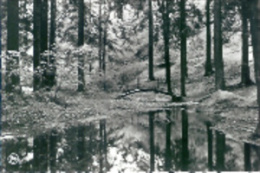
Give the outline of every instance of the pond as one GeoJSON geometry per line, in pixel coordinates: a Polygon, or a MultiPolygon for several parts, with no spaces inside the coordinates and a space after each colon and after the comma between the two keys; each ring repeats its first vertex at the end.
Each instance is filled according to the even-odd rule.
{"type": "Polygon", "coordinates": [[[10,134],[8,138],[6,133],[2,138],[0,148],[2,152],[1,166],[3,170],[8,172],[17,171],[33,172],[38,171],[44,172],[49,171],[64,171],[69,172],[73,171],[88,172],[122,172],[157,171],[168,171],[172,170],[179,171],[198,171],[215,170],[238,171],[260,171],[259,147],[254,145],[234,140],[220,131],[213,128],[214,123],[199,117],[204,117],[193,108],[175,106],[169,109],[135,113],[130,111],[125,113],[125,115],[116,115],[109,118],[91,122],[86,124],[79,124],[62,129],[52,129],[47,132],[34,136],[30,136],[27,134],[15,136],[10,134]]]}

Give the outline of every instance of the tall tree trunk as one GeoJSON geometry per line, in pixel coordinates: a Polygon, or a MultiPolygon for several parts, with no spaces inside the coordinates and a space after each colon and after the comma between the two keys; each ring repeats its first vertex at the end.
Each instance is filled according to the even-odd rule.
{"type": "Polygon", "coordinates": [[[43,73],[41,87],[47,87],[48,79],[47,75],[48,63],[48,55],[44,53],[48,50],[48,0],[42,0],[41,5],[41,51],[40,60],[41,68],[43,69],[43,73]]]}
{"type": "Polygon", "coordinates": [[[169,45],[169,29],[170,25],[169,12],[169,4],[168,0],[163,0],[162,4],[163,10],[163,27],[164,45],[165,60],[166,70],[166,74],[167,90],[170,95],[173,95],[171,84],[171,71],[170,62],[169,45]]]}
{"type": "Polygon", "coordinates": [[[34,24],[33,33],[33,41],[34,49],[33,66],[34,72],[33,83],[33,87],[34,91],[38,90],[40,87],[40,78],[41,80],[39,68],[40,62],[41,43],[41,5],[41,0],[34,0],[33,3],[33,26],[34,24]]]}
{"type": "MultiPolygon", "coordinates": [[[[84,0],[78,0],[78,46],[79,48],[84,45],[84,0]]],[[[84,57],[82,53],[80,52],[79,51],[78,58],[78,91],[80,92],[84,91],[85,84],[84,79],[84,57]]]]}
{"type": "MultiPolygon", "coordinates": [[[[0,22],[0,89],[2,92],[2,83],[3,85],[2,80],[2,22],[0,22]]],[[[2,107],[2,94],[0,94],[0,107],[2,107]]],[[[2,10],[0,10],[0,21],[2,21],[2,10]]],[[[0,111],[0,118],[2,121],[2,111],[0,111]]],[[[2,0],[0,0],[0,6],[2,9],[2,0]]],[[[1,134],[2,129],[0,125],[0,136],[1,134]]]]}
{"type": "Polygon", "coordinates": [[[122,0],[118,0],[117,3],[117,16],[118,18],[123,20],[123,4],[122,0]]]}
{"type": "Polygon", "coordinates": [[[210,11],[210,4],[211,0],[207,0],[206,5],[206,30],[207,28],[206,37],[206,55],[205,72],[205,76],[209,76],[214,73],[213,72],[211,60],[211,32],[210,11]]]}
{"type": "Polygon", "coordinates": [[[221,16],[221,1],[223,0],[215,0],[214,7],[214,55],[215,73],[215,86],[216,90],[217,90],[221,89],[222,91],[225,87],[224,72],[223,54],[222,45],[222,32],[221,25],[222,21],[221,16]]]}
{"type": "Polygon", "coordinates": [[[102,68],[104,73],[106,72],[106,53],[107,37],[107,32],[108,24],[110,15],[111,5],[109,1],[108,3],[108,11],[106,11],[106,18],[104,22],[104,29],[103,44],[103,58],[102,62],[103,60],[102,64],[103,64],[102,68]]]}
{"type": "Polygon", "coordinates": [[[103,64],[102,63],[102,11],[101,7],[102,3],[102,0],[99,0],[99,24],[98,28],[99,32],[99,50],[98,54],[99,58],[99,69],[101,72],[103,64]]]}
{"type": "Polygon", "coordinates": [[[7,1],[7,52],[8,58],[6,62],[6,90],[7,92],[11,92],[15,90],[15,87],[20,85],[19,68],[19,17],[19,2],[20,1],[16,0],[9,1],[11,0],[7,1]]]}
{"type": "Polygon", "coordinates": [[[149,80],[155,80],[154,76],[153,67],[153,17],[152,4],[152,0],[149,0],[149,68],[148,66],[149,70],[149,80]]]}
{"type": "Polygon", "coordinates": [[[186,49],[187,45],[186,32],[186,13],[185,8],[186,0],[181,0],[180,5],[181,23],[180,27],[181,43],[181,96],[186,96],[185,85],[185,79],[187,75],[187,61],[186,56],[187,52],[186,49]]]}
{"type": "Polygon", "coordinates": [[[48,51],[48,1],[46,0],[42,0],[41,7],[41,53],[44,53],[47,49],[48,51]]]}
{"type": "Polygon", "coordinates": [[[251,7],[250,6],[251,12],[250,21],[252,40],[253,49],[253,53],[255,64],[255,75],[257,87],[257,92],[258,110],[258,123],[255,134],[259,136],[260,136],[260,69],[259,71],[260,67],[260,0],[253,0],[249,2],[251,7]]]}
{"type": "Polygon", "coordinates": [[[55,63],[55,52],[56,48],[55,48],[56,28],[56,0],[51,0],[51,13],[50,30],[50,37],[49,50],[52,52],[50,58],[51,74],[49,74],[48,79],[49,86],[52,87],[55,85],[56,68],[55,63]]]}
{"type": "Polygon", "coordinates": [[[249,48],[248,41],[248,34],[249,36],[248,29],[248,16],[247,18],[248,13],[247,4],[247,0],[241,0],[241,4],[242,8],[241,10],[242,26],[242,57],[241,74],[241,84],[246,86],[252,84],[252,82],[250,78],[250,71],[249,66],[248,53],[249,55],[248,46],[249,48]]]}

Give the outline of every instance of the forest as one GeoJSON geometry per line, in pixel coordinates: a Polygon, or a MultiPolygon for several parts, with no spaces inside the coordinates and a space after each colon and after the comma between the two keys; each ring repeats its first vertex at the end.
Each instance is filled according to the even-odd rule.
{"type": "Polygon", "coordinates": [[[2,172],[107,172],[202,171],[260,171],[260,0],[84,0],[0,0],[0,70],[1,92],[0,165],[2,172]]]}

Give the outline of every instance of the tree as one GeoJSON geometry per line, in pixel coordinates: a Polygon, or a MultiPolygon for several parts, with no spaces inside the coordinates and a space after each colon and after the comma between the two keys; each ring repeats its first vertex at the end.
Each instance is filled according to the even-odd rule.
{"type": "Polygon", "coordinates": [[[34,91],[38,90],[40,86],[40,71],[39,67],[40,63],[41,42],[40,43],[41,37],[41,0],[34,0],[33,3],[33,43],[34,49],[33,56],[33,67],[34,71],[33,82],[33,87],[34,91]]]}
{"type": "Polygon", "coordinates": [[[186,30],[186,17],[185,4],[186,0],[181,0],[180,4],[180,8],[181,22],[180,27],[181,45],[181,96],[186,96],[185,85],[185,79],[187,75],[187,56],[186,58],[187,53],[186,48],[187,50],[187,40],[186,35],[187,37],[186,30]]]}
{"type": "MultiPolygon", "coordinates": [[[[84,45],[84,0],[78,0],[78,47],[80,47],[84,45]]],[[[78,90],[79,92],[84,91],[85,84],[84,79],[84,59],[83,55],[79,50],[78,61],[78,90]]]]}
{"type": "Polygon", "coordinates": [[[101,0],[99,0],[99,20],[98,18],[99,22],[98,26],[99,36],[99,44],[98,42],[99,46],[99,50],[98,54],[99,58],[99,70],[101,71],[103,65],[102,64],[102,17],[101,0]]]}
{"type": "Polygon", "coordinates": [[[123,11],[124,1],[122,0],[116,0],[116,6],[117,10],[116,8],[117,12],[117,16],[118,18],[123,20],[123,11]]]}
{"type": "Polygon", "coordinates": [[[223,89],[225,88],[224,71],[223,57],[222,44],[222,32],[221,25],[222,21],[221,16],[221,1],[223,0],[215,0],[214,3],[214,55],[215,73],[215,86],[216,90],[223,89]]]}
{"type": "Polygon", "coordinates": [[[154,76],[153,67],[153,19],[152,4],[152,0],[149,0],[149,80],[155,80],[154,76]]]}
{"type": "Polygon", "coordinates": [[[6,92],[10,92],[14,91],[16,86],[19,86],[20,82],[19,71],[19,24],[19,1],[17,0],[13,0],[11,1],[7,1],[7,29],[7,54],[8,58],[6,64],[6,80],[7,78],[6,85],[6,92]]]}
{"type": "Polygon", "coordinates": [[[169,9],[169,4],[168,0],[164,0],[162,1],[163,19],[163,28],[164,46],[164,50],[165,56],[164,54],[166,69],[166,74],[167,90],[170,95],[173,95],[171,84],[171,75],[170,62],[169,45],[169,30],[170,26],[169,9]]]}
{"type": "Polygon", "coordinates": [[[107,38],[107,33],[109,20],[111,7],[111,3],[109,1],[108,4],[108,8],[105,13],[106,18],[105,19],[104,24],[103,39],[103,54],[102,63],[102,67],[104,74],[106,71],[106,54],[107,38]]]}
{"type": "MultiPolygon", "coordinates": [[[[2,55],[2,22],[0,22],[0,89],[2,92],[2,57],[1,59],[2,55]]],[[[0,105],[2,108],[2,94],[0,94],[0,105]]],[[[0,12],[0,21],[2,21],[2,9],[0,12]]],[[[2,121],[2,111],[0,111],[0,118],[2,121]]],[[[0,0],[0,7],[2,7],[2,0],[0,0]]],[[[0,134],[1,136],[1,132],[0,134]]]]}
{"type": "Polygon", "coordinates": [[[210,4],[211,0],[207,0],[206,5],[206,26],[207,30],[206,35],[206,55],[205,72],[205,76],[211,76],[209,75],[213,74],[211,59],[211,29],[210,25],[211,27],[210,16],[210,4]]]}
{"type": "Polygon", "coordinates": [[[42,0],[41,5],[41,31],[40,29],[41,35],[41,40],[40,38],[41,46],[41,51],[40,60],[41,70],[43,70],[42,78],[41,87],[47,87],[48,79],[47,73],[48,65],[48,56],[46,53],[46,52],[48,49],[48,0],[42,0]]]}
{"type": "Polygon", "coordinates": [[[248,49],[249,45],[248,44],[248,34],[249,36],[248,29],[248,12],[247,1],[245,0],[241,0],[241,10],[242,28],[242,57],[241,74],[241,84],[246,86],[252,84],[252,82],[250,78],[250,73],[248,57],[249,52],[248,49]]]}
{"type": "Polygon", "coordinates": [[[52,52],[50,58],[50,66],[51,72],[48,76],[48,86],[53,87],[55,83],[56,68],[55,65],[55,54],[54,56],[55,50],[55,43],[56,33],[55,35],[56,29],[56,0],[51,0],[51,13],[50,30],[50,35],[49,50],[52,52]]]}
{"type": "Polygon", "coordinates": [[[250,2],[250,10],[251,12],[250,17],[251,35],[252,37],[253,53],[255,63],[254,68],[255,66],[255,75],[257,87],[257,92],[258,110],[258,124],[255,133],[258,136],[260,136],[260,69],[259,71],[260,67],[260,0],[251,0],[253,1],[248,1],[246,2],[250,2]]]}

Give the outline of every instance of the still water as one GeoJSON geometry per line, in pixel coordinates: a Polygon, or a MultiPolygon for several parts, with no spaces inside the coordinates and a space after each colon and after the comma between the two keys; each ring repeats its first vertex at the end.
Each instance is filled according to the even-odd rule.
{"type": "Polygon", "coordinates": [[[196,171],[215,170],[238,171],[260,171],[259,147],[237,141],[227,137],[224,133],[214,130],[214,122],[202,120],[194,110],[183,107],[173,107],[172,109],[136,113],[128,112],[124,115],[111,116],[112,118],[95,121],[85,124],[79,124],[63,129],[53,129],[36,136],[21,135],[4,138],[0,141],[0,150],[2,151],[1,166],[3,171],[10,172],[16,171],[21,172],[30,172],[63,171],[70,172],[74,171],[87,172],[115,172],[119,171],[124,172],[153,171],[187,170],[196,171]]]}

